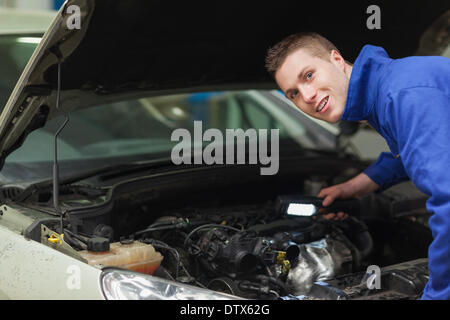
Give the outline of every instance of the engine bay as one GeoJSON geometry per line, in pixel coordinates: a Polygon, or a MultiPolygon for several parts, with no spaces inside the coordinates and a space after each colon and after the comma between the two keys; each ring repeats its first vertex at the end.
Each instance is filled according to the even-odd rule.
{"type": "Polygon", "coordinates": [[[385,299],[391,298],[402,299],[413,299],[418,298],[427,281],[427,259],[420,259],[400,264],[381,274],[383,284],[380,289],[371,290],[367,285],[369,275],[366,270],[374,261],[374,240],[365,222],[361,219],[351,216],[341,221],[326,220],[319,216],[315,218],[289,218],[277,215],[276,203],[269,203],[262,207],[257,206],[233,207],[193,211],[189,209],[177,213],[177,215],[160,217],[146,228],[133,234],[130,238],[151,244],[164,255],[163,264],[154,274],[169,279],[251,299],[358,299],[362,298],[385,299]]]}
{"type": "MultiPolygon", "coordinates": [[[[90,188],[80,185],[71,187],[71,192],[62,188],[61,204],[77,203],[77,209],[67,212],[63,221],[57,218],[42,219],[26,230],[29,237],[38,239],[37,230],[41,224],[58,231],[60,223],[64,223],[64,241],[79,254],[86,251],[106,251],[131,244],[151,246],[161,256],[150,274],[180,283],[192,285],[249,299],[418,299],[427,281],[427,249],[432,240],[431,233],[426,226],[427,212],[423,210],[425,200],[408,189],[399,191],[395,189],[379,194],[371,194],[360,199],[360,212],[341,220],[327,220],[321,215],[306,217],[288,216],[279,210],[279,198],[291,194],[294,187],[307,195],[315,194],[322,183],[308,181],[283,189],[285,182],[267,184],[237,185],[231,192],[225,183],[222,193],[216,188],[193,189],[183,194],[177,193],[170,184],[165,191],[149,188],[145,178],[116,184],[114,189],[90,188]],[[380,267],[381,288],[369,287],[369,267],[380,267]]],[[[39,201],[44,203],[52,200],[41,195],[39,201]]],[[[178,178],[177,185],[183,190],[187,190],[178,178]]],[[[101,268],[105,265],[87,262],[101,268]]],[[[196,186],[201,185],[198,178],[196,186]]]]}
{"type": "Polygon", "coordinates": [[[164,267],[174,280],[206,287],[213,290],[253,299],[276,299],[290,294],[296,296],[308,294],[314,282],[332,278],[337,275],[359,270],[362,266],[362,260],[370,253],[372,240],[363,222],[352,217],[342,221],[328,221],[321,219],[277,217],[274,205],[269,204],[264,207],[255,206],[223,208],[218,212],[214,210],[200,211],[194,214],[187,212],[180,212],[178,216],[161,217],[147,228],[134,234],[142,241],[151,244],[156,248],[166,252],[164,267]]]}

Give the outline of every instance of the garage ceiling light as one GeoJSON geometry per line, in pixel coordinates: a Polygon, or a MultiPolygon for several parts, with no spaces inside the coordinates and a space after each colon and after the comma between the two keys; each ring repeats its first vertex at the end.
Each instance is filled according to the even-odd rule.
{"type": "Polygon", "coordinates": [[[18,37],[16,41],[20,43],[26,43],[35,44],[39,44],[41,40],[41,38],[39,37],[18,37]]]}

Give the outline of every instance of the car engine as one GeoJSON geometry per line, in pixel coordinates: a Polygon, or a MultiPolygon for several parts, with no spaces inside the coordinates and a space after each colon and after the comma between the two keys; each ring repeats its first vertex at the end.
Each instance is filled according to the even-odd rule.
{"type": "Polygon", "coordinates": [[[314,283],[357,271],[365,267],[365,259],[370,255],[373,245],[373,240],[364,222],[355,217],[349,217],[341,221],[327,220],[320,216],[288,218],[277,213],[274,203],[263,206],[245,206],[216,209],[185,209],[172,216],[164,216],[160,217],[143,230],[138,231],[127,237],[122,237],[120,241],[138,240],[152,245],[164,255],[164,261],[155,274],[172,280],[195,285],[251,299],[278,299],[284,296],[307,296],[314,283]]]}
{"type": "MultiPolygon", "coordinates": [[[[426,198],[413,192],[410,188],[386,191],[382,194],[370,194],[360,199],[360,212],[343,219],[325,219],[323,215],[305,216],[291,216],[279,209],[279,198],[292,194],[292,185],[286,183],[253,185],[247,193],[245,186],[232,192],[233,198],[227,192],[209,192],[207,188],[180,194],[173,187],[157,191],[148,188],[145,179],[117,185],[106,197],[105,189],[88,187],[84,185],[70,186],[63,190],[62,204],[74,207],[63,218],[44,218],[37,220],[25,232],[28,238],[45,243],[49,242],[42,233],[42,226],[59,231],[64,224],[64,241],[72,248],[68,252],[74,256],[91,251],[97,262],[87,262],[92,265],[99,263],[97,252],[104,252],[123,245],[125,255],[131,254],[131,244],[139,251],[144,243],[158,252],[157,266],[151,266],[149,274],[170,280],[250,299],[417,299],[428,281],[427,249],[432,240],[431,232],[425,223],[429,215],[424,208],[426,198]],[[372,274],[367,272],[374,266],[381,268],[381,289],[369,285],[372,274]],[[288,185],[287,192],[273,194],[288,185]]],[[[46,205],[52,200],[42,192],[33,201],[46,205]]],[[[317,194],[315,190],[304,194],[317,194]]]]}

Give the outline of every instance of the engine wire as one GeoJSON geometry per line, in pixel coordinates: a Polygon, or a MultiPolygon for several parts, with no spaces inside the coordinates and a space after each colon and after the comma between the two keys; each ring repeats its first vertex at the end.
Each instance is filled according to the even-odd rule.
{"type": "Polygon", "coordinates": [[[180,265],[181,264],[180,257],[178,251],[174,248],[163,242],[155,239],[146,239],[145,242],[147,242],[154,246],[156,248],[166,249],[167,250],[175,256],[176,262],[175,279],[178,279],[179,275],[179,271],[180,265]]]}
{"type": "Polygon", "coordinates": [[[238,229],[230,226],[218,224],[205,224],[207,225],[202,225],[192,230],[186,237],[184,242],[184,246],[186,247],[192,235],[199,231],[199,230],[207,228],[212,228],[216,227],[223,228],[231,230],[238,232],[242,231],[238,229]]]}
{"type": "Polygon", "coordinates": [[[177,262],[175,274],[175,279],[178,280],[179,278],[179,271],[180,267],[189,278],[194,279],[194,282],[199,286],[203,288],[208,288],[194,278],[196,277],[192,277],[189,272],[181,261],[178,250],[159,240],[153,239],[146,239],[145,242],[147,242],[153,245],[154,247],[168,250],[170,252],[173,254],[177,262]]]}

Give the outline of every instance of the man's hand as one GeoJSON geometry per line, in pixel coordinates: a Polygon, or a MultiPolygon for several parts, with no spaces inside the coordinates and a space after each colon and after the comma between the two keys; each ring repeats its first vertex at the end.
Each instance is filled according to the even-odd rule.
{"type": "MultiPolygon", "coordinates": [[[[322,203],[324,207],[329,206],[336,199],[341,199],[358,198],[369,193],[376,191],[380,186],[371,180],[366,174],[362,173],[344,183],[338,184],[330,187],[324,188],[318,193],[317,197],[324,198],[322,203]]],[[[336,219],[341,220],[346,218],[347,214],[340,212],[336,216],[333,212],[323,216],[326,219],[336,219]]]]}
{"type": "Polygon", "coordinates": [[[347,218],[348,216],[348,214],[343,212],[338,212],[337,214],[333,213],[328,213],[324,215],[323,216],[324,219],[329,220],[343,220],[347,218]]]}

